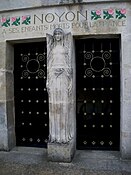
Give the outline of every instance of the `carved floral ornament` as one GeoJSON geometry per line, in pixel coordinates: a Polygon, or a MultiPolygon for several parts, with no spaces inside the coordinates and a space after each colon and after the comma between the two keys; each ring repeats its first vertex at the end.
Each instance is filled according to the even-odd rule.
{"type": "MultiPolygon", "coordinates": [[[[108,9],[101,9],[91,10],[88,15],[90,20],[97,20],[102,19],[106,20],[113,19],[123,19],[127,17],[127,10],[125,8],[117,9],[110,8],[108,9]]],[[[0,19],[1,28],[2,27],[18,26],[23,25],[27,26],[35,23],[33,17],[38,15],[25,15],[21,16],[17,15],[19,16],[11,16],[13,17],[7,16],[9,17],[3,16],[0,19]]],[[[49,23],[54,22],[55,18],[55,14],[58,21],[56,22],[62,22],[62,18],[65,16],[67,21],[70,22],[74,20],[75,18],[75,12],[71,11],[67,12],[63,12],[63,13],[59,15],[55,13],[49,13],[45,15],[45,22],[49,23]],[[73,20],[67,18],[71,15],[73,16],[73,20]],[[48,18],[48,17],[53,19],[51,21],[47,20],[48,18]]],[[[85,14],[81,14],[79,15],[84,16],[85,14]]],[[[42,17],[43,19],[43,15],[42,13],[42,17]]],[[[41,18],[42,24],[43,22],[41,18]]],[[[86,17],[87,19],[87,14],[86,15],[86,17]]],[[[88,12],[86,10],[86,13],[88,12]]]]}

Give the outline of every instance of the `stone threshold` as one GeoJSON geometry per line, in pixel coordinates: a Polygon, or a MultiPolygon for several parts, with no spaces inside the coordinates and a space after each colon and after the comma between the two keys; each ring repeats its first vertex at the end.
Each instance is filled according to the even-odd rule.
{"type": "MultiPolygon", "coordinates": [[[[102,159],[109,160],[121,160],[121,156],[119,151],[107,151],[91,150],[76,150],[74,158],[75,159],[79,158],[79,160],[82,159],[97,159],[104,160],[102,159]]],[[[17,146],[13,148],[10,152],[15,153],[29,154],[36,155],[46,155],[48,150],[45,148],[29,147],[24,147],[18,146],[17,148],[17,146]]]]}
{"type": "Polygon", "coordinates": [[[18,147],[20,146],[14,148],[9,152],[16,153],[26,154],[39,155],[46,155],[47,153],[47,149],[45,148],[29,147],[18,147]]]}
{"type": "Polygon", "coordinates": [[[112,172],[116,172],[113,174],[117,174],[117,171],[118,172],[122,172],[118,174],[122,175],[122,173],[123,172],[127,172],[131,173],[131,160],[125,160],[121,159],[121,156],[119,151],[104,151],[84,150],[76,150],[75,155],[72,161],[73,162],[68,163],[62,162],[54,162],[48,161],[47,153],[47,149],[43,148],[21,147],[16,147],[9,152],[1,152],[1,159],[2,161],[2,156],[4,161],[10,164],[10,162],[16,162],[20,164],[31,164],[31,165],[35,164],[43,167],[46,166],[52,167],[52,166],[57,168],[60,167],[67,168],[70,170],[76,169],[81,171],[82,170],[89,173],[88,171],[99,172],[103,171],[108,172],[108,171],[112,172]]]}

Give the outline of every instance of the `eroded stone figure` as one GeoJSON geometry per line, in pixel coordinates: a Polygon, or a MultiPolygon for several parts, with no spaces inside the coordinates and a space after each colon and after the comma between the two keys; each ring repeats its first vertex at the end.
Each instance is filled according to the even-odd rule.
{"type": "Polygon", "coordinates": [[[47,34],[47,88],[49,96],[49,131],[50,133],[49,138],[49,142],[61,143],[65,143],[69,142],[72,138],[72,132],[70,127],[69,110],[70,97],[72,89],[72,72],[70,60],[70,50],[71,45],[69,41],[70,39],[70,33],[65,35],[62,29],[58,28],[56,28],[52,37],[52,35],[47,34]]]}

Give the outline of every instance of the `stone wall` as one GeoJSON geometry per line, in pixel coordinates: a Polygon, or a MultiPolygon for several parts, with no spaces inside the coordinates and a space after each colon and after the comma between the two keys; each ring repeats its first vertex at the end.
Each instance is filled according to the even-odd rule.
{"type": "Polygon", "coordinates": [[[88,4],[93,2],[94,4],[94,2],[98,3],[107,2],[105,3],[112,2],[130,2],[130,0],[34,0],[36,1],[32,0],[29,1],[23,0],[22,1],[16,0],[11,1],[13,0],[4,1],[6,0],[1,0],[0,11],[16,10],[25,9],[42,7],[47,6],[52,6],[57,5],[57,6],[59,5],[70,4],[74,5],[76,3],[82,3],[80,4],[85,3],[83,4],[88,3],[88,4]]]}
{"type": "Polygon", "coordinates": [[[10,58],[13,58],[13,51],[12,46],[4,42],[1,42],[0,45],[0,58],[1,62],[0,69],[0,134],[0,150],[8,150],[15,146],[15,126],[14,121],[15,123],[14,116],[14,102],[13,83],[13,59],[10,58]]]}
{"type": "Polygon", "coordinates": [[[13,69],[13,58],[14,60],[13,51],[13,44],[18,42],[35,41],[41,40],[45,40],[47,33],[52,34],[55,28],[62,28],[65,33],[71,32],[74,39],[80,37],[88,37],[93,36],[97,37],[106,35],[110,36],[119,35],[121,39],[121,85],[121,131],[121,151],[122,157],[127,158],[131,158],[131,107],[131,60],[131,21],[130,23],[131,15],[131,5],[130,1],[126,0],[112,0],[108,1],[104,0],[99,1],[97,0],[77,0],[79,1],[73,0],[70,1],[66,0],[55,0],[50,1],[46,0],[38,0],[34,2],[34,0],[28,1],[25,0],[21,1],[15,0],[13,1],[9,0],[7,5],[7,1],[1,0],[0,12],[0,54],[0,91],[0,150],[8,150],[15,146],[15,135],[14,112],[14,95],[13,88],[14,90],[13,69]],[[67,4],[73,4],[70,6],[67,4]]]}

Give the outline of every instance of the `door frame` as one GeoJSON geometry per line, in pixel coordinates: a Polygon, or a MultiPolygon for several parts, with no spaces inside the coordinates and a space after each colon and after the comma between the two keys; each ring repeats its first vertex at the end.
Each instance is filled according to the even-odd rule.
{"type": "MultiPolygon", "coordinates": [[[[5,42],[6,50],[5,58],[6,62],[6,65],[9,65],[9,72],[11,72],[11,76],[9,79],[6,74],[6,84],[10,85],[8,86],[6,86],[6,91],[7,95],[10,94],[11,98],[12,99],[10,104],[9,105],[8,100],[5,102],[7,107],[6,113],[7,117],[7,133],[8,131],[7,138],[7,143],[5,147],[5,150],[10,150],[16,147],[16,143],[15,128],[15,112],[14,107],[15,109],[14,102],[14,80],[13,76],[14,64],[14,49],[13,45],[17,43],[35,42],[44,41],[47,39],[45,38],[39,38],[37,39],[18,40],[13,40],[7,41],[5,42]]],[[[122,154],[122,145],[123,137],[121,133],[122,133],[122,122],[124,115],[123,117],[122,105],[123,95],[122,91],[123,77],[122,66],[123,68],[122,56],[121,41],[122,43],[121,36],[122,35],[116,35],[112,34],[108,35],[105,34],[101,35],[94,35],[78,36],[74,36],[74,40],[77,39],[96,38],[106,38],[104,37],[111,38],[119,38],[120,44],[120,82],[120,151],[122,154]]]]}
{"type": "MultiPolygon", "coordinates": [[[[30,42],[15,44],[14,47],[14,92],[15,98],[14,100],[16,109],[15,110],[15,127],[16,139],[16,143],[18,146],[33,147],[40,147],[47,148],[47,140],[49,133],[49,128],[48,101],[47,91],[43,90],[46,86],[47,58],[47,56],[45,56],[47,53],[46,45],[46,41],[41,41],[43,42],[30,42]],[[34,72],[30,71],[27,67],[28,61],[29,61],[36,59],[39,66],[37,66],[38,70],[34,72]],[[23,70],[24,71],[26,70],[30,78],[30,80],[22,75],[23,70]],[[44,54],[45,51],[44,59],[42,60],[38,59],[39,53],[44,54]],[[42,77],[38,78],[40,76],[38,72],[42,69],[45,72],[42,77]],[[21,61],[24,59],[22,59],[24,55],[28,55],[28,60],[24,61],[21,61]],[[25,103],[20,103],[20,98],[24,99],[25,103]],[[26,114],[23,113],[21,117],[21,111],[22,107],[26,114]],[[25,90],[21,92],[20,87],[21,87],[25,88],[25,90]],[[29,92],[26,88],[31,88],[32,90],[29,92]],[[24,65],[22,69],[18,68],[22,65],[24,65]],[[34,114],[28,114],[29,110],[34,114]],[[39,91],[35,90],[38,86],[39,90],[39,91]],[[21,82],[20,77],[22,77],[22,81],[21,82]],[[40,115],[38,112],[35,111],[40,111],[40,115]],[[20,56],[22,52],[23,56],[20,56]],[[30,55],[26,54],[30,52],[30,55]],[[46,65],[44,68],[43,65],[44,64],[46,65]],[[43,100],[47,101],[43,103],[43,100]],[[37,80],[35,77],[37,76],[37,80]],[[30,101],[29,103],[26,101],[30,101]],[[45,112],[46,110],[46,114],[44,114],[45,112]],[[42,121],[43,125],[41,123],[42,121]]],[[[34,65],[34,61],[33,62],[32,64],[34,65]]]]}
{"type": "Polygon", "coordinates": [[[14,44],[29,43],[46,41],[46,38],[37,38],[35,39],[29,39],[11,40],[6,40],[4,43],[5,50],[4,57],[6,71],[4,71],[5,83],[5,98],[4,102],[5,110],[5,118],[7,123],[6,127],[6,131],[4,135],[4,146],[3,150],[4,150],[8,151],[14,149],[12,148],[16,147],[16,141],[15,124],[15,111],[14,94],[14,44]]]}
{"type": "MultiPolygon", "coordinates": [[[[122,43],[121,39],[121,35],[119,34],[102,34],[100,35],[93,35],[81,36],[83,37],[79,36],[75,36],[74,39],[77,40],[92,39],[113,39],[115,38],[119,40],[119,65],[120,77],[119,92],[120,90],[119,96],[120,96],[119,100],[119,104],[120,108],[119,111],[120,115],[119,118],[120,116],[119,123],[119,129],[120,127],[119,132],[120,130],[119,135],[119,150],[121,153],[122,145],[122,137],[121,133],[122,125],[121,127],[122,123],[122,105],[121,107],[122,103],[121,104],[122,100],[123,99],[121,93],[122,95],[122,80],[123,82],[122,77],[122,58],[121,41],[122,43]]],[[[76,132],[76,136],[77,137],[77,134],[76,132]]],[[[98,151],[100,150],[98,149],[97,149],[98,151]]],[[[77,124],[77,119],[76,122],[77,124]]],[[[78,139],[76,138],[76,140],[78,139]]],[[[92,150],[91,148],[90,150],[92,150]]],[[[103,149],[102,151],[104,151],[103,149]]],[[[77,82],[77,79],[76,80],[77,82]]],[[[77,114],[77,111],[76,112],[77,114]]]]}

